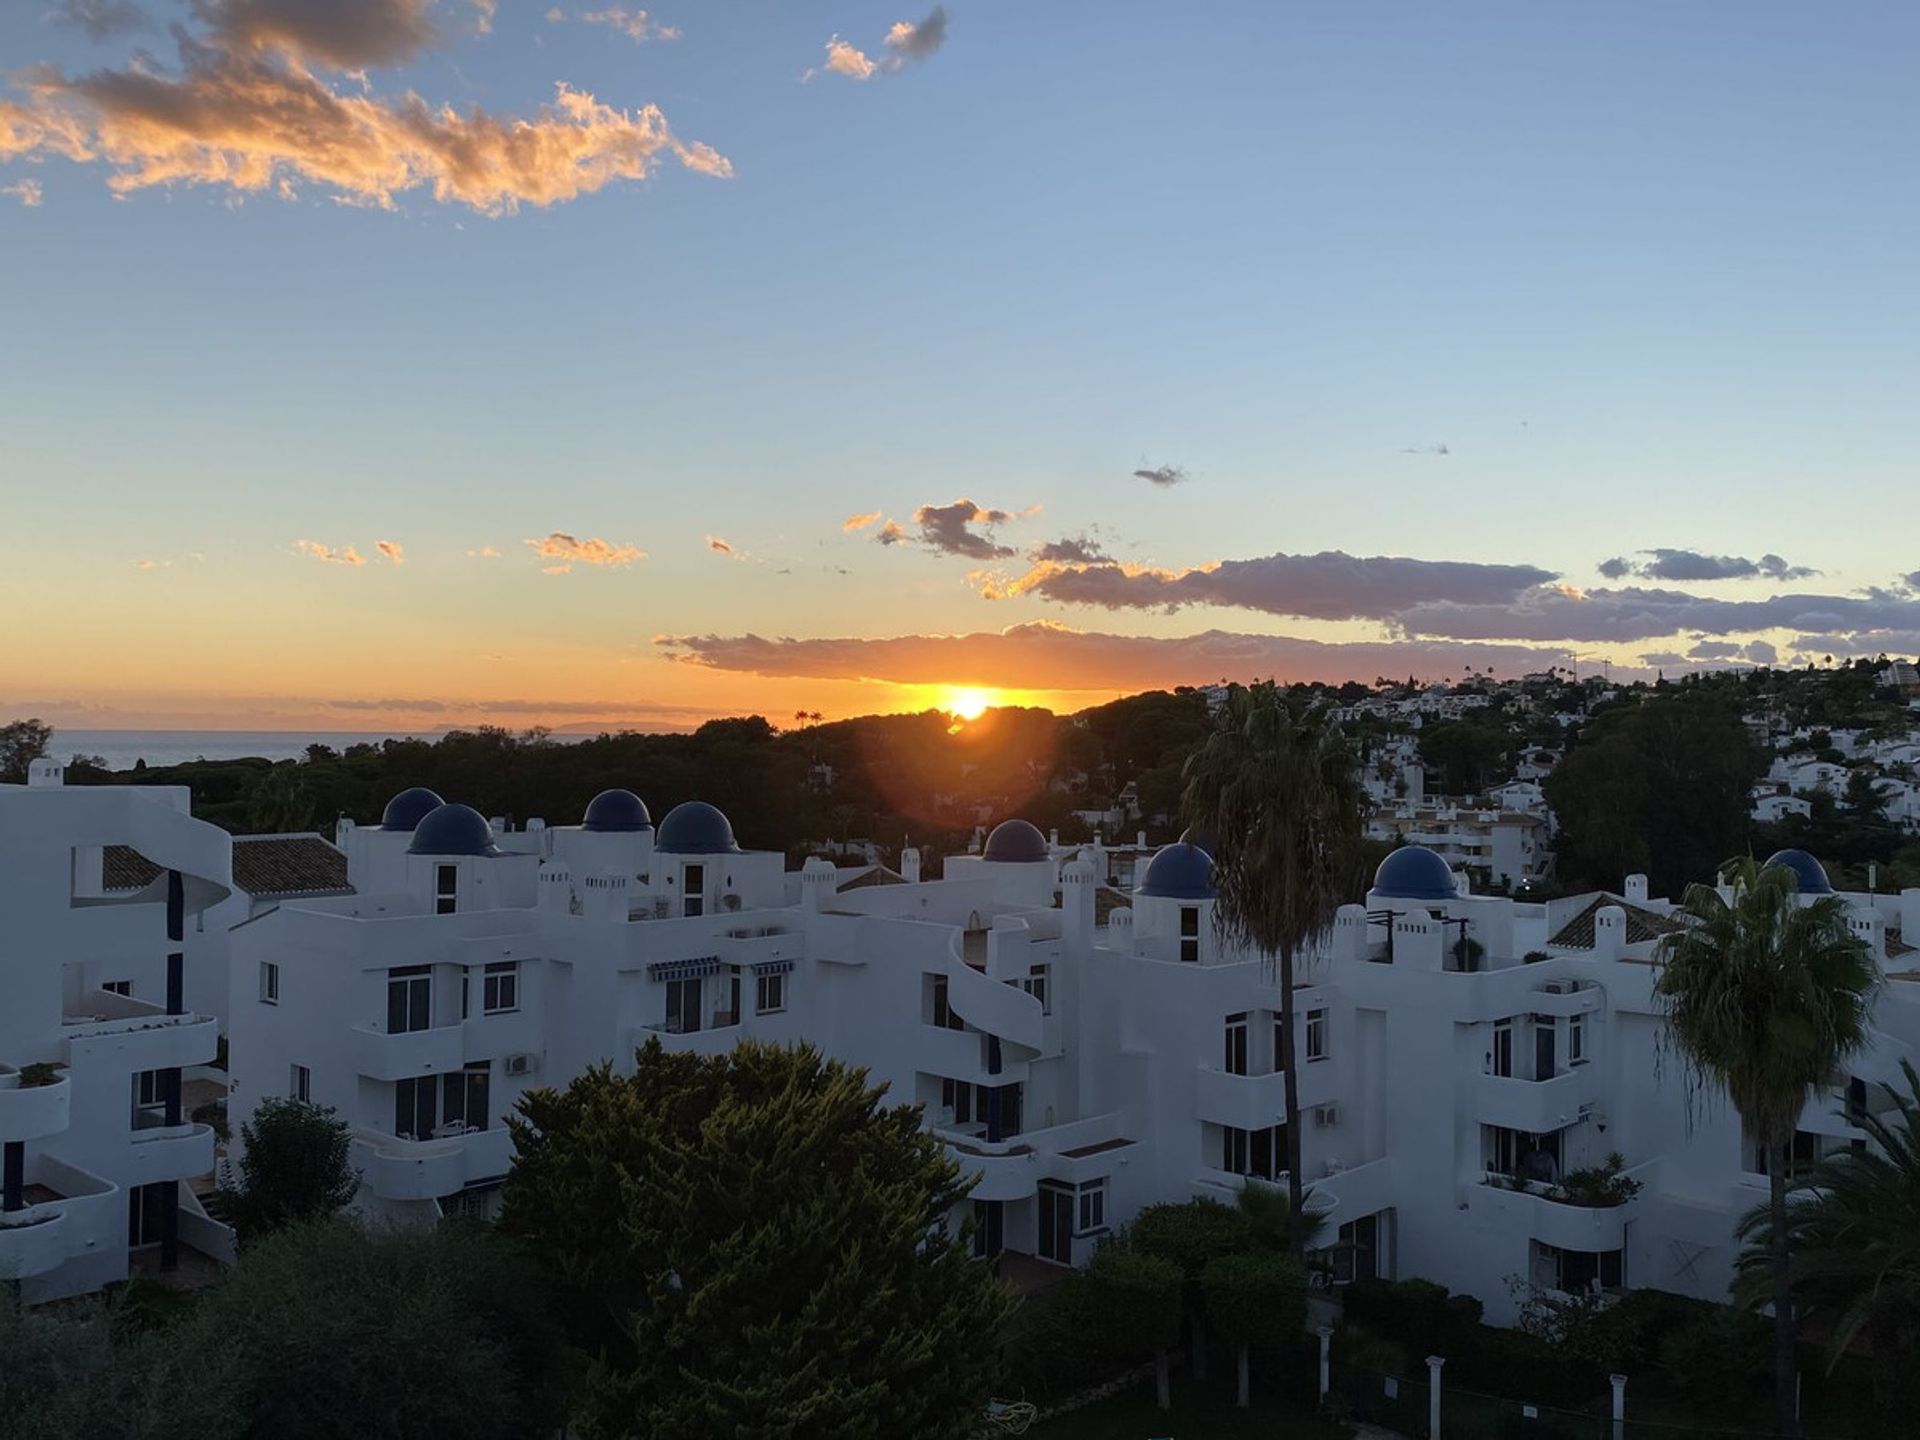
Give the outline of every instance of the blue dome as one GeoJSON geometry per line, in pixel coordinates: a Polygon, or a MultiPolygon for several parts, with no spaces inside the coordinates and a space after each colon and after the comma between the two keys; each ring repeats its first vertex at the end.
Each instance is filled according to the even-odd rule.
{"type": "Polygon", "coordinates": [[[1206,851],[1188,842],[1183,841],[1163,847],[1155,854],[1138,889],[1142,896],[1187,900],[1209,900],[1215,898],[1216,892],[1212,880],[1212,860],[1206,851]]]}
{"type": "Polygon", "coordinates": [[[442,797],[430,789],[423,787],[412,787],[393,797],[385,806],[380,825],[385,831],[412,832],[427,814],[443,805],[442,797]]]}
{"type": "Polygon", "coordinates": [[[1178,838],[1180,843],[1194,846],[1206,852],[1210,857],[1216,853],[1217,847],[1214,837],[1211,832],[1195,825],[1189,825],[1178,838]]]}
{"type": "Polygon", "coordinates": [[[1374,878],[1372,891],[1381,898],[1435,903],[1458,898],[1452,870],[1445,859],[1433,850],[1418,846],[1405,846],[1390,853],[1381,863],[1374,878]]]}
{"type": "Polygon", "coordinates": [[[652,829],[651,818],[646,806],[636,794],[624,789],[609,789],[595,796],[586,809],[581,827],[587,831],[606,833],[628,833],[652,829]]]}
{"type": "Polygon", "coordinates": [[[440,856],[494,856],[499,854],[489,822],[475,810],[463,804],[444,804],[431,812],[417,826],[407,853],[415,855],[440,856]]]}
{"type": "Polygon", "coordinates": [[[999,824],[988,836],[983,853],[984,860],[999,863],[1033,863],[1046,861],[1050,858],[1047,840],[1034,825],[1024,819],[1009,819],[999,824]]]}
{"type": "Polygon", "coordinates": [[[1788,848],[1776,852],[1765,861],[1763,868],[1778,866],[1792,871],[1796,879],[1799,893],[1806,896],[1819,896],[1832,895],[1834,891],[1826,871],[1812,855],[1802,849],[1788,848]]]}
{"type": "Polygon", "coordinates": [[[739,853],[739,848],[727,816],[709,803],[698,801],[688,801],[674,807],[665,817],[657,831],[655,849],[659,853],[689,855],[739,853]]]}

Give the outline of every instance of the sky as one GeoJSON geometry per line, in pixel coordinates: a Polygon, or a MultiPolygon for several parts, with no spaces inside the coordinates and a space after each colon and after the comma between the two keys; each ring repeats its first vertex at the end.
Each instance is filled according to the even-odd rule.
{"type": "Polygon", "coordinates": [[[688,728],[717,713],[845,715],[997,700],[1072,709],[1143,688],[1226,679],[1514,674],[1561,664],[1626,674],[1920,649],[1919,434],[1918,10],[1910,4],[1276,0],[1230,4],[658,0],[11,0],[0,8],[0,548],[0,711],[75,727],[380,730],[488,723],[580,730],[688,728]]]}

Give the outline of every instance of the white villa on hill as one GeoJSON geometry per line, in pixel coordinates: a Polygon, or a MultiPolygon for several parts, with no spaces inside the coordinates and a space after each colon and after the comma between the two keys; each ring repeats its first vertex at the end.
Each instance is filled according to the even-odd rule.
{"type": "MultiPolygon", "coordinates": [[[[283,881],[309,891],[231,913],[228,1015],[234,1133],[267,1096],[295,1095],[333,1106],[353,1125],[363,1210],[399,1220],[490,1208],[512,1161],[504,1120],[528,1087],[561,1085],[602,1059],[627,1066],[641,1044],[719,1054],[744,1038],[810,1042],[916,1103],[970,1175],[977,1248],[1073,1265],[1146,1204],[1201,1195],[1227,1199],[1250,1178],[1281,1180],[1286,1152],[1274,985],[1266,965],[1216,943],[1210,858],[1189,843],[1163,847],[1123,893],[1106,862],[1055,854],[1034,826],[1011,820],[929,882],[909,849],[896,871],[812,861],[790,873],[777,853],[744,850],[713,806],[682,804],[659,822],[626,790],[597,796],[579,825],[508,828],[423,790],[396,796],[379,826],[340,828],[345,880],[319,866],[283,881]]],[[[1678,1064],[1662,1055],[1652,950],[1676,922],[1635,876],[1621,890],[1536,905],[1474,893],[1436,852],[1411,844],[1391,854],[1307,970],[1295,1035],[1309,1204],[1327,1217],[1331,1276],[1423,1275],[1482,1297],[1492,1320],[1513,1318],[1512,1278],[1563,1290],[1652,1286],[1721,1298],[1732,1268],[1734,1220],[1765,1193],[1757,1159],[1726,1104],[1689,1094],[1678,1064]],[[1581,1204],[1614,1153],[1639,1190],[1621,1204],[1581,1204]]],[[[1,1010],[0,1134],[29,1226],[0,1218],[0,1264],[41,1279],[36,1294],[75,1293],[126,1273],[129,1245],[145,1244],[149,1189],[174,1198],[180,1236],[200,1223],[182,1179],[211,1165],[212,1139],[165,1108],[174,1072],[212,1059],[215,1023],[86,988],[130,959],[170,950],[167,895],[177,886],[182,930],[227,900],[242,844],[188,818],[177,792],[48,786],[0,790],[0,978],[29,1004],[1,1010]],[[92,847],[126,845],[164,871],[145,892],[94,900],[92,847]],[[17,1091],[6,1082],[40,1060],[67,1061],[65,1084],[17,1091]],[[143,1128],[141,1075],[158,1072],[159,1123],[143,1128]]],[[[1805,1113],[1799,1158],[1863,1138],[1852,1123],[1920,1042],[1919,892],[1846,898],[1885,974],[1872,1051],[1805,1113]]],[[[1828,884],[1816,862],[1787,853],[1804,892],[1828,884]]]]}

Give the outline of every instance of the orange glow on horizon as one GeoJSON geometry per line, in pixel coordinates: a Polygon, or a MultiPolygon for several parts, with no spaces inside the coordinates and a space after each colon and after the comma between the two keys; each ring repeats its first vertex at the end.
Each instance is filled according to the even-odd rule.
{"type": "Polygon", "coordinates": [[[963,721],[977,720],[997,702],[996,692],[980,688],[966,687],[949,689],[943,708],[957,719],[963,721]]]}

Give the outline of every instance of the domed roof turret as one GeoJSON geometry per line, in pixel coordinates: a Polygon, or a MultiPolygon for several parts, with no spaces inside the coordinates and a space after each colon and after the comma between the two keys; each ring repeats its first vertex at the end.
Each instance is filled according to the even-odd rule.
{"type": "Polygon", "coordinates": [[[649,812],[643,801],[631,791],[624,789],[609,789],[598,794],[590,802],[583,817],[582,828],[587,831],[601,833],[629,833],[653,829],[649,812]]]}
{"type": "Polygon", "coordinates": [[[419,822],[408,850],[408,854],[434,856],[495,856],[500,853],[494,842],[492,829],[486,818],[470,807],[462,804],[443,804],[419,822]]]}
{"type": "Polygon", "coordinates": [[[1211,832],[1197,825],[1189,825],[1179,836],[1179,843],[1192,845],[1204,851],[1211,857],[1217,852],[1215,838],[1211,832]]]}
{"type": "Polygon", "coordinates": [[[1390,853],[1381,863],[1374,878],[1372,890],[1380,898],[1436,903],[1458,898],[1452,870],[1445,859],[1433,850],[1418,846],[1405,846],[1390,853]]]}
{"type": "Polygon", "coordinates": [[[1830,879],[1820,862],[1807,851],[1795,848],[1787,848],[1776,852],[1765,861],[1763,868],[1778,866],[1788,869],[1794,874],[1800,894],[1806,896],[1826,896],[1834,893],[1830,879]]]}
{"type": "Polygon", "coordinates": [[[657,853],[689,855],[739,853],[739,847],[727,817],[713,805],[700,801],[688,801],[674,807],[662,821],[656,833],[655,849],[657,853]]]}
{"type": "Polygon", "coordinates": [[[1165,846],[1155,854],[1138,889],[1139,894],[1150,897],[1189,900],[1210,900],[1217,897],[1212,878],[1212,860],[1206,851],[1190,843],[1183,841],[1165,846]]]}
{"type": "Polygon", "coordinates": [[[997,863],[1027,863],[1046,862],[1050,857],[1046,839],[1034,825],[1023,819],[1009,819],[998,824],[987,838],[983,853],[984,860],[997,863]]]}
{"type": "Polygon", "coordinates": [[[442,797],[427,787],[413,787],[399,793],[387,802],[379,827],[387,831],[412,832],[426,815],[444,804],[442,797]]]}

